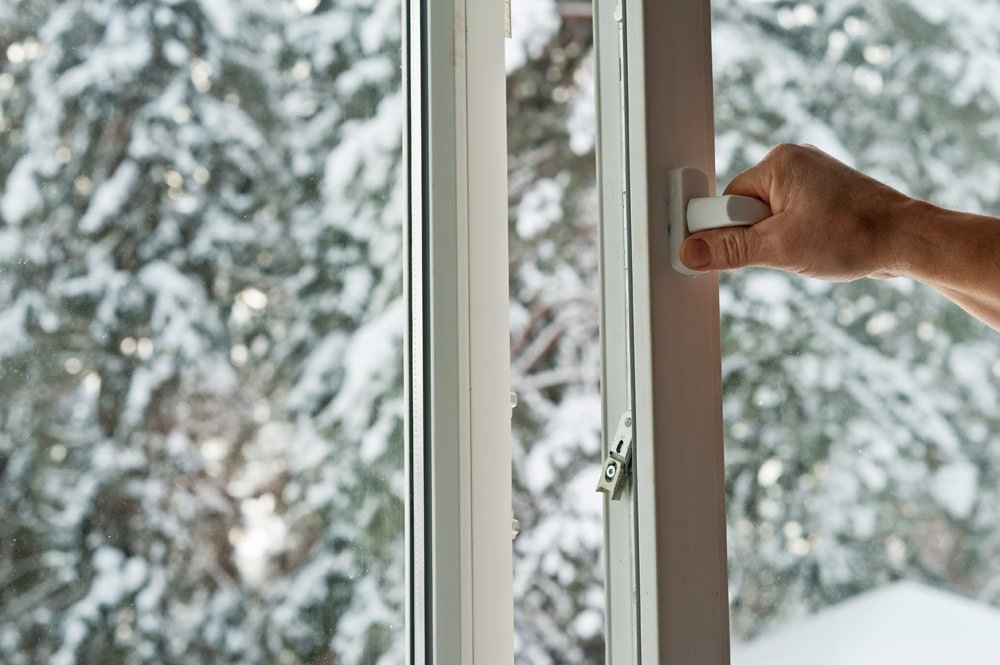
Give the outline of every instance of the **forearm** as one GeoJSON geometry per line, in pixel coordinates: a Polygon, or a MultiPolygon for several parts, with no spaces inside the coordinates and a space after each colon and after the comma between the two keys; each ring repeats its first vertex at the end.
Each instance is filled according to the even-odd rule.
{"type": "Polygon", "coordinates": [[[735,178],[726,189],[726,194],[759,198],[771,207],[772,217],[747,227],[731,227],[695,233],[683,242],[680,259],[691,269],[702,271],[764,266],[833,281],[849,281],[865,277],[907,276],[932,286],[977,318],[1000,331],[1000,219],[946,210],[911,198],[855,170],[814,147],[783,144],[775,147],[763,160],[735,178]]]}
{"type": "Polygon", "coordinates": [[[1000,219],[946,210],[920,201],[911,201],[902,208],[895,223],[891,253],[887,260],[889,272],[914,278],[935,288],[964,309],[995,329],[1000,330],[1000,219]]]}

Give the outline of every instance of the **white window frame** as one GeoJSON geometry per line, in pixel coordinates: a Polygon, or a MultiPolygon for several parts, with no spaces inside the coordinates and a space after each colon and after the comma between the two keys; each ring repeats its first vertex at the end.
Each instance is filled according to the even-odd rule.
{"type": "Polygon", "coordinates": [[[714,665],[729,663],[729,644],[718,281],[714,274],[685,278],[671,269],[667,231],[667,172],[686,165],[709,172],[714,188],[714,139],[709,0],[595,0],[595,37],[598,67],[598,129],[601,232],[603,382],[604,434],[607,442],[624,409],[632,409],[634,428],[631,484],[621,502],[605,499],[607,627],[607,662],[613,664],[707,663],[714,665]]]}
{"type": "Polygon", "coordinates": [[[407,516],[407,658],[413,664],[510,664],[513,660],[513,584],[511,530],[511,466],[506,124],[503,3],[474,0],[408,0],[404,19],[410,208],[408,293],[411,307],[409,380],[412,418],[407,466],[411,499],[407,516]]]}
{"type": "MultiPolygon", "coordinates": [[[[673,167],[694,166],[714,175],[709,0],[622,0],[621,22],[616,19],[617,0],[595,0],[595,40],[597,47],[603,381],[602,399],[606,441],[625,409],[633,412],[634,444],[632,478],[623,501],[605,501],[607,663],[729,663],[729,644],[717,277],[684,278],[671,270],[668,252],[666,172],[673,167]]],[[[414,665],[509,663],[513,661],[508,285],[503,3],[474,0],[408,0],[405,24],[410,222],[407,239],[411,261],[406,287],[411,307],[408,376],[412,414],[408,449],[407,578],[407,657],[414,665]]]]}

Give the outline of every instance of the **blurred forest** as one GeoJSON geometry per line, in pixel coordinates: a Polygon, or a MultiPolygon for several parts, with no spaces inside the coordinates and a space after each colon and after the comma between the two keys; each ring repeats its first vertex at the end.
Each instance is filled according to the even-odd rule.
{"type": "Polygon", "coordinates": [[[402,662],[403,542],[402,251],[400,9],[399,0],[239,0],[26,0],[0,4],[0,142],[0,340],[0,662],[99,665],[145,663],[393,663],[402,662]]]}

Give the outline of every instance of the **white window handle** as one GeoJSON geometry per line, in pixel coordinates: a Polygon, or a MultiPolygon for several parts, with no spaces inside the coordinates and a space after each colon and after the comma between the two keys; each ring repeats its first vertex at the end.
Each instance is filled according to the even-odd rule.
{"type": "Polygon", "coordinates": [[[750,197],[730,195],[714,197],[710,196],[708,175],[704,172],[689,166],[669,171],[668,196],[668,225],[670,241],[671,263],[676,271],[687,276],[701,274],[688,269],[680,260],[680,246],[690,234],[711,229],[735,226],[749,226],[770,217],[772,213],[770,207],[761,200],[750,197]]]}
{"type": "Polygon", "coordinates": [[[772,213],[770,207],[762,201],[751,197],[731,195],[726,196],[693,198],[687,204],[687,227],[690,234],[711,229],[735,226],[749,226],[770,217],[772,213]]]}

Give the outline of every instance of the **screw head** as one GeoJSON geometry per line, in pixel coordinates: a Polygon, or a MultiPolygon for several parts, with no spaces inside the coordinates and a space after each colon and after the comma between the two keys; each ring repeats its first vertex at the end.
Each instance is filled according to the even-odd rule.
{"type": "Polygon", "coordinates": [[[632,421],[631,417],[627,417],[624,422],[624,424],[626,427],[630,427],[632,423],[632,421]]]}
{"type": "Polygon", "coordinates": [[[617,471],[617,465],[613,463],[608,465],[605,471],[605,475],[608,480],[612,480],[615,476],[617,471]]]}

